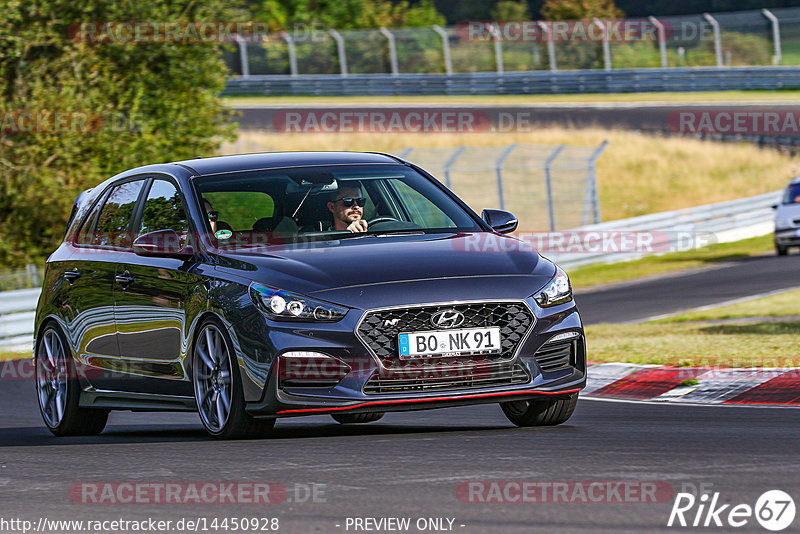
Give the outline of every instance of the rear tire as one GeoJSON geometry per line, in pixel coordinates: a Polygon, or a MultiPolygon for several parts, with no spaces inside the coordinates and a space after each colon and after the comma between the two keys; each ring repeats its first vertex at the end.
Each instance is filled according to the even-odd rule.
{"type": "Polygon", "coordinates": [[[568,420],[574,411],[578,398],[578,393],[574,393],[567,396],[537,400],[515,401],[501,403],[501,407],[507,418],[514,424],[521,427],[536,426],[549,426],[561,424],[568,420]]]}
{"type": "Polygon", "coordinates": [[[368,413],[346,414],[331,414],[333,419],[342,424],[358,424],[374,422],[382,418],[386,414],[378,412],[380,413],[368,413]]]}
{"type": "Polygon", "coordinates": [[[198,330],[193,349],[192,378],[197,406],[201,421],[209,435],[218,439],[240,439],[266,436],[275,426],[275,419],[257,419],[246,413],[241,379],[236,359],[233,356],[232,346],[224,327],[219,321],[211,319],[203,323],[198,330]]]}
{"type": "Polygon", "coordinates": [[[788,248],[787,246],[783,246],[776,244],[776,252],[778,256],[786,256],[788,253],[788,248]]]}
{"type": "Polygon", "coordinates": [[[34,363],[38,402],[44,423],[55,436],[83,436],[100,434],[106,426],[109,410],[81,408],[79,404],[81,388],[73,358],[67,349],[68,345],[61,330],[55,323],[51,322],[43,328],[37,341],[34,363]]]}

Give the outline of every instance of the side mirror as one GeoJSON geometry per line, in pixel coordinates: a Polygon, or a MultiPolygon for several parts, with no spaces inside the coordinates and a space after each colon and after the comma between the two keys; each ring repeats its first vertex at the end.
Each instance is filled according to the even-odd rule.
{"type": "Polygon", "coordinates": [[[194,256],[194,249],[189,245],[181,248],[179,235],[173,230],[169,229],[151,232],[140,235],[133,243],[133,252],[139,256],[150,257],[177,258],[176,259],[188,260],[194,256]]]}
{"type": "Polygon", "coordinates": [[[777,209],[779,205],[777,204],[775,204],[771,206],[772,208],[773,209],[777,209]]]}
{"type": "Polygon", "coordinates": [[[490,209],[484,209],[482,213],[483,220],[497,232],[503,234],[510,233],[517,229],[518,221],[514,215],[507,211],[490,209]]]}

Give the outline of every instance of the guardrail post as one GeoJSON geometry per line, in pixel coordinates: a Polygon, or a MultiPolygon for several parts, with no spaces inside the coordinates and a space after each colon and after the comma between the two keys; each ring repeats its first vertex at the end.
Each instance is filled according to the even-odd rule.
{"type": "Polygon", "coordinates": [[[712,26],[714,38],[714,44],[717,66],[722,68],[723,64],[723,61],[721,45],[720,28],[718,22],[708,13],[704,13],[703,16],[708,23],[712,26]]]}
{"type": "Polygon", "coordinates": [[[298,72],[296,52],[293,38],[291,36],[288,32],[282,30],[281,36],[285,41],[287,43],[289,59],[290,67],[290,72],[291,76],[297,76],[298,72]]]}
{"type": "Polygon", "coordinates": [[[497,182],[499,206],[500,209],[505,209],[502,176],[502,166],[504,162],[511,153],[517,146],[515,142],[504,149],[504,150],[498,158],[495,164],[497,182]]]}
{"type": "Polygon", "coordinates": [[[452,155],[447,160],[444,165],[445,185],[449,188],[451,188],[451,184],[450,169],[460,155],[462,154],[466,147],[461,145],[460,147],[456,148],[452,155]]]}
{"type": "Polygon", "coordinates": [[[398,157],[402,159],[406,158],[414,149],[413,147],[408,147],[399,153],[397,156],[398,157]]]}
{"type": "Polygon", "coordinates": [[[592,23],[600,28],[602,33],[602,42],[604,65],[604,70],[608,71],[611,70],[611,66],[610,45],[607,35],[607,29],[604,23],[598,18],[594,18],[592,23]]]}
{"type": "Polygon", "coordinates": [[[762,13],[771,23],[773,36],[775,63],[779,65],[782,63],[782,57],[781,44],[779,20],[772,12],[767,9],[762,9],[762,13]]]}
{"type": "Polygon", "coordinates": [[[348,75],[348,71],[346,53],[344,39],[340,33],[334,29],[329,29],[329,33],[333,38],[336,42],[338,59],[340,68],[340,73],[343,77],[348,75]]]}
{"type": "Polygon", "coordinates": [[[557,147],[545,161],[544,165],[545,179],[545,184],[548,208],[549,228],[550,232],[555,231],[555,219],[554,206],[551,181],[551,165],[552,163],[566,146],[563,144],[557,147]]]}
{"type": "Polygon", "coordinates": [[[449,41],[449,37],[444,29],[437,25],[433,25],[432,27],[435,32],[441,37],[442,41],[442,48],[444,60],[445,72],[446,74],[451,75],[452,73],[452,65],[449,41]]]}
{"type": "Polygon", "coordinates": [[[548,58],[550,66],[550,71],[556,71],[557,69],[556,59],[554,45],[551,28],[546,23],[542,21],[538,21],[537,23],[544,33],[545,34],[548,54],[548,58]]]}
{"type": "Polygon", "coordinates": [[[493,37],[495,58],[496,64],[496,72],[500,74],[504,73],[504,67],[502,55],[502,48],[499,29],[494,23],[488,25],[489,30],[493,37]]]}
{"type": "Polygon", "coordinates": [[[398,75],[399,71],[395,39],[394,35],[388,30],[384,27],[379,28],[379,32],[386,37],[388,41],[389,51],[389,57],[390,61],[391,71],[393,75],[398,75]]]}
{"type": "Polygon", "coordinates": [[[591,155],[588,161],[588,167],[587,190],[582,221],[582,225],[588,224],[589,208],[591,204],[592,214],[592,221],[595,225],[600,222],[600,212],[597,183],[596,170],[596,161],[605,150],[609,143],[607,140],[604,140],[591,155]]]}
{"type": "Polygon", "coordinates": [[[240,58],[241,76],[244,78],[250,78],[249,65],[248,54],[247,49],[247,45],[246,41],[237,34],[233,34],[232,36],[234,40],[237,44],[239,50],[240,58]]]}
{"type": "Polygon", "coordinates": [[[664,25],[653,16],[649,16],[649,21],[656,27],[657,31],[661,64],[661,66],[665,68],[668,67],[668,62],[666,46],[666,37],[664,25]]]}

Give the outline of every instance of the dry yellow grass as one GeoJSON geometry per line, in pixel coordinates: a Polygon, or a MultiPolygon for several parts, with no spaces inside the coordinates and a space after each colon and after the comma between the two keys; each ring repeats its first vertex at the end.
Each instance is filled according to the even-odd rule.
{"type": "Polygon", "coordinates": [[[458,134],[298,134],[242,132],[237,143],[225,143],[220,153],[254,152],[268,150],[348,150],[397,152],[408,147],[443,148],[462,146],[500,146],[512,143],[557,145],[564,143],[586,146],[597,146],[605,139],[611,143],[598,162],[597,169],[602,218],[609,220],[745,197],[781,189],[790,178],[800,173],[800,158],[742,143],[718,143],[687,138],[661,138],[621,130],[544,128],[533,132],[524,133],[458,134]]]}

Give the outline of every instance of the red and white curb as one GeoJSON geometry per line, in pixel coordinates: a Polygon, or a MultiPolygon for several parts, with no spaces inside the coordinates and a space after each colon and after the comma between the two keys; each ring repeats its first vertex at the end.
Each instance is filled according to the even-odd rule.
{"type": "Polygon", "coordinates": [[[740,368],[680,367],[618,363],[599,363],[589,365],[587,387],[582,391],[581,396],[611,399],[666,402],[675,403],[773,405],[800,406],[800,368],[740,368]]]}

